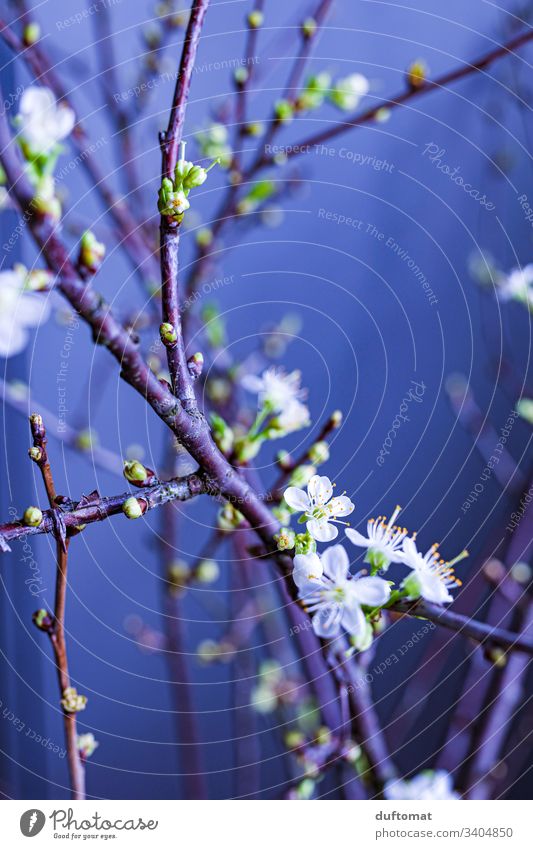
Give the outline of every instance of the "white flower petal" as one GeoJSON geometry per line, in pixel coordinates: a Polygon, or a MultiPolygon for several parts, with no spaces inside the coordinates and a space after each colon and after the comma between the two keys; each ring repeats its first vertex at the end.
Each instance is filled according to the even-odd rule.
{"type": "Polygon", "coordinates": [[[355,596],[360,603],[368,606],[377,607],[382,605],[388,601],[391,592],[389,584],[384,580],[378,577],[363,577],[353,582],[353,592],[355,596]]]}
{"type": "Polygon", "coordinates": [[[308,581],[312,580],[316,583],[322,577],[323,569],[321,561],[319,557],[315,552],[308,554],[295,555],[293,563],[294,567],[293,574],[293,580],[301,590],[308,581]]]}
{"type": "Polygon", "coordinates": [[[330,542],[338,536],[338,528],[334,525],[324,520],[317,520],[313,519],[307,523],[306,527],[313,539],[319,542],[330,542]]]}
{"type": "Polygon", "coordinates": [[[370,541],[360,533],[353,529],[346,529],[346,535],[351,542],[356,546],[364,548],[368,548],[370,541]]]}
{"type": "Polygon", "coordinates": [[[338,635],[340,628],[340,621],[342,613],[342,608],[337,605],[322,608],[313,615],[312,622],[314,631],[317,636],[326,639],[330,639],[338,635]]]}
{"type": "Polygon", "coordinates": [[[338,544],[326,549],[322,555],[322,564],[324,572],[334,581],[339,582],[345,580],[349,571],[350,562],[347,554],[342,545],[338,544]]]}
{"type": "Polygon", "coordinates": [[[287,504],[293,509],[300,512],[307,512],[310,508],[310,502],[307,493],[303,490],[296,487],[288,487],[284,494],[284,498],[287,504]]]}
{"type": "Polygon", "coordinates": [[[310,480],[308,486],[308,491],[310,499],[320,504],[326,504],[331,498],[333,494],[333,487],[329,478],[325,476],[314,475],[310,480]]]}
{"type": "Polygon", "coordinates": [[[416,572],[419,582],[421,594],[424,599],[431,602],[439,604],[447,603],[453,601],[453,597],[449,592],[447,588],[440,578],[435,574],[423,569],[418,569],[416,572]]]}
{"type": "Polygon", "coordinates": [[[351,514],[355,508],[355,506],[347,496],[337,496],[329,501],[328,506],[334,516],[343,517],[351,514]]]}
{"type": "Polygon", "coordinates": [[[7,327],[3,322],[0,325],[0,358],[6,358],[11,357],[21,352],[26,346],[28,339],[28,333],[20,324],[14,323],[7,327]]]}
{"type": "Polygon", "coordinates": [[[366,625],[366,618],[360,606],[353,601],[349,601],[344,607],[341,623],[344,629],[350,634],[354,636],[360,635],[364,632],[366,625]]]}

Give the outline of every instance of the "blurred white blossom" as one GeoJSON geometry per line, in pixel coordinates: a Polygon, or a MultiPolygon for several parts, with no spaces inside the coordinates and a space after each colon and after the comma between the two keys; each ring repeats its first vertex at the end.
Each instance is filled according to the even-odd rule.
{"type": "Polygon", "coordinates": [[[0,357],[8,358],[21,352],[25,347],[29,339],[29,328],[37,327],[49,317],[50,310],[48,302],[38,295],[25,291],[26,275],[26,269],[22,266],[18,266],[13,270],[0,272],[0,357]]]}

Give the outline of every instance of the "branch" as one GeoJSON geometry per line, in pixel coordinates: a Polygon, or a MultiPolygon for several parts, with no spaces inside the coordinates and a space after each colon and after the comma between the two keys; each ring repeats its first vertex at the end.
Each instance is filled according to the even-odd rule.
{"type": "MultiPolygon", "coordinates": [[[[123,505],[132,495],[131,491],[113,496],[100,496],[96,491],[87,496],[83,496],[78,502],[67,500],[59,506],[61,519],[66,529],[77,529],[81,526],[101,521],[122,512],[123,505]]],[[[211,491],[205,478],[199,474],[191,474],[147,487],[139,487],[133,495],[141,504],[144,513],[153,508],[174,500],[187,501],[198,495],[211,491]]],[[[4,544],[0,548],[6,550],[5,546],[9,541],[19,539],[28,535],[56,533],[55,510],[45,510],[43,514],[43,518],[38,527],[29,527],[20,522],[16,522],[0,525],[0,539],[4,544]]]]}
{"type": "MultiPolygon", "coordinates": [[[[461,67],[455,69],[425,83],[416,89],[408,89],[389,99],[381,101],[376,105],[361,113],[356,113],[350,118],[327,129],[315,134],[292,146],[286,152],[286,157],[291,158],[306,150],[308,146],[320,145],[355,127],[363,125],[373,120],[381,109],[391,110],[406,103],[419,96],[445,87],[487,67],[498,59],[510,53],[533,39],[533,28],[509,40],[501,46],[485,54],[478,59],[461,67]]],[[[260,167],[274,164],[274,157],[263,154],[251,167],[255,171],[260,167]]],[[[245,178],[250,178],[248,173],[245,178]]]]}
{"type": "Polygon", "coordinates": [[[71,688],[64,626],[66,602],[68,554],[69,541],[63,537],[63,526],[57,519],[57,507],[60,500],[57,496],[52,473],[46,449],[47,439],[42,417],[35,415],[30,418],[33,441],[33,448],[30,455],[40,470],[47,495],[56,539],[56,554],[57,560],[54,613],[53,619],[45,630],[49,636],[54,653],[59,683],[60,697],[62,701],[66,743],[72,798],[78,800],[85,798],[85,772],[78,748],[77,721],[75,712],[68,711],[63,703],[66,692],[71,688]]]}
{"type": "Polygon", "coordinates": [[[391,611],[429,620],[472,639],[481,644],[487,644],[501,647],[510,650],[522,651],[533,655],[533,639],[510,631],[492,626],[453,612],[433,603],[419,600],[414,602],[401,601],[389,606],[391,611]]]}
{"type": "MultiPolygon", "coordinates": [[[[163,323],[170,325],[174,335],[174,341],[166,345],[167,359],[173,392],[180,401],[193,410],[196,404],[194,391],[186,359],[180,311],[178,283],[178,256],[180,224],[167,216],[161,215],[160,240],[163,323]]],[[[182,138],[186,107],[199,39],[209,0],[194,0],[186,33],[167,131],[160,136],[162,159],[161,178],[173,179],[174,171],[178,158],[178,151],[182,138]]]]}

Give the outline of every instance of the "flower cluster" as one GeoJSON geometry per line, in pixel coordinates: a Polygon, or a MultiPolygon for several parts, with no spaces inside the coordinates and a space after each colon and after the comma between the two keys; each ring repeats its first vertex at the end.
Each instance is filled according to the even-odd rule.
{"type": "Polygon", "coordinates": [[[71,133],[75,125],[75,113],[66,103],[57,103],[54,94],[48,87],[30,86],[24,92],[20,101],[19,112],[14,121],[18,131],[17,139],[26,162],[26,172],[35,188],[34,207],[38,213],[47,215],[58,221],[61,214],[61,205],[55,194],[55,185],[53,177],[54,168],[58,158],[63,149],[60,143],[71,133]]]}
{"type": "Polygon", "coordinates": [[[409,537],[407,529],[395,524],[401,508],[396,508],[389,520],[383,516],[367,521],[367,536],[348,527],[345,535],[355,546],[366,550],[365,561],[370,567],[370,576],[365,571],[352,576],[348,555],[342,545],[337,544],[327,549],[320,556],[316,551],[316,542],[329,542],[338,536],[338,524],[347,524],[338,519],[350,514],[355,507],[346,494],[333,498],[334,486],[326,476],[312,475],[306,490],[290,485],[283,495],[289,510],[303,514],[298,521],[306,523],[306,535],[297,535],[289,528],[283,528],[276,538],[280,550],[295,548],[293,578],[304,606],[312,616],[313,628],[318,637],[330,639],[336,637],[342,629],[349,634],[354,648],[362,652],[371,645],[376,614],[389,603],[400,599],[415,600],[421,598],[439,604],[452,602],[450,588],[462,584],[454,575],[453,565],[468,554],[464,550],[454,561],[446,562],[440,557],[436,543],[424,555],[417,550],[415,533],[409,537]],[[406,565],[410,572],[397,589],[391,590],[393,584],[379,576],[387,571],[391,563],[406,565]]]}
{"type": "Polygon", "coordinates": [[[190,204],[188,197],[191,190],[204,184],[207,179],[208,172],[220,161],[217,157],[207,169],[184,159],[185,142],[181,142],[181,157],[176,165],[173,179],[164,177],[159,191],[158,202],[159,213],[168,217],[181,224],[184,214],[189,208],[190,204]]]}
{"type": "Polygon", "coordinates": [[[301,377],[299,370],[288,374],[281,369],[270,367],[260,376],[250,374],[242,377],[241,384],[245,390],[258,395],[258,409],[255,420],[248,432],[236,441],[235,448],[238,461],[245,461],[251,459],[257,455],[264,441],[279,438],[308,426],[310,422],[309,410],[303,402],[307,392],[300,387],[301,377]]]}
{"type": "Polygon", "coordinates": [[[63,697],[61,700],[61,705],[66,713],[76,713],[82,711],[86,708],[87,701],[87,697],[78,693],[76,689],[77,688],[69,687],[63,691],[63,697]]]}

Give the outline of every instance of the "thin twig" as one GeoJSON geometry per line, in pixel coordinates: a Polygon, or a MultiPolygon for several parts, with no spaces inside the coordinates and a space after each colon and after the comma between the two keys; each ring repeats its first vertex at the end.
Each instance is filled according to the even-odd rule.
{"type": "MultiPolygon", "coordinates": [[[[61,700],[70,686],[70,679],[64,626],[66,603],[68,555],[69,540],[63,538],[57,522],[55,520],[56,552],[57,567],[56,572],[55,597],[53,621],[47,631],[54,652],[61,700]]],[[[67,711],[63,705],[63,714],[72,798],[78,800],[85,798],[85,769],[78,748],[78,742],[76,713],[67,711]]],[[[57,495],[46,448],[46,432],[41,416],[33,415],[30,419],[34,450],[32,458],[40,470],[47,495],[52,515],[57,511],[57,495]]]]}

